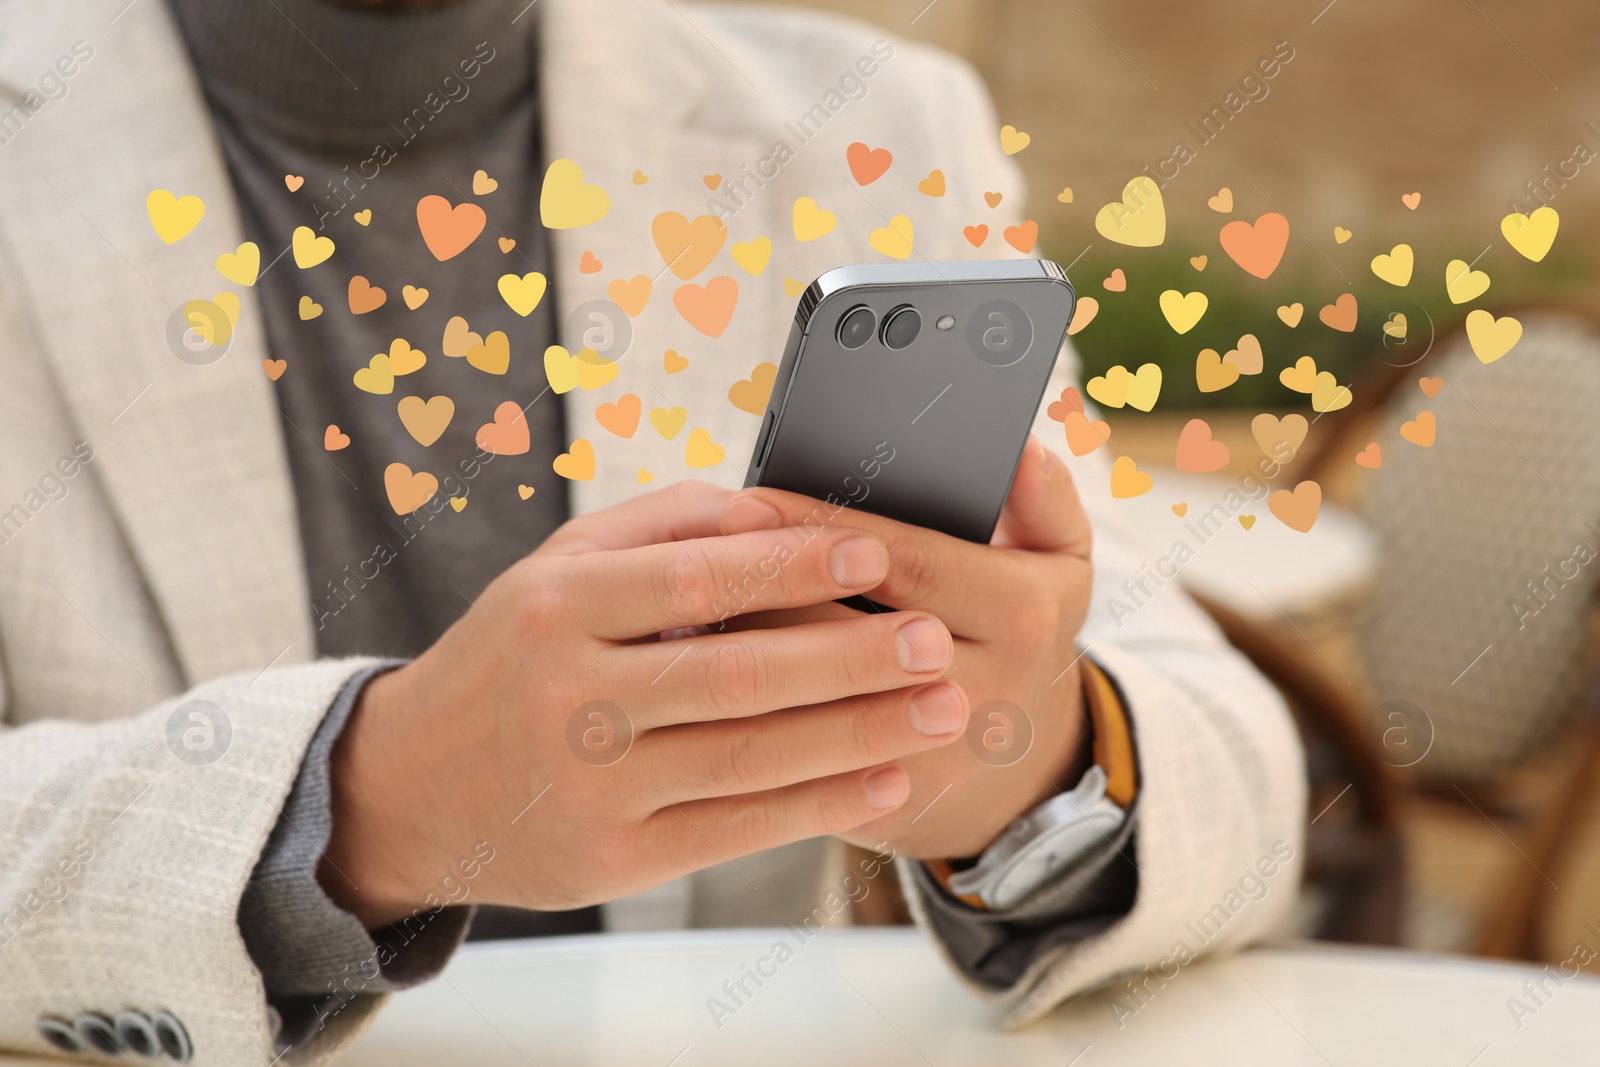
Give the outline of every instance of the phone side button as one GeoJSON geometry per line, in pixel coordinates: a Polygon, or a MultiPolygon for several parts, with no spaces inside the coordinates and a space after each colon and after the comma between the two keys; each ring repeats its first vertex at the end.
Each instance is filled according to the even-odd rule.
{"type": "Polygon", "coordinates": [[[769,410],[765,417],[758,441],[756,452],[755,465],[758,469],[764,465],[775,421],[775,411],[769,410]]]}

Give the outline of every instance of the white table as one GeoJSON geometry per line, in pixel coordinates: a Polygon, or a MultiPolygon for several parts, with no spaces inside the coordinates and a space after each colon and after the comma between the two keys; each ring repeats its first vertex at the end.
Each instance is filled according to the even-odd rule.
{"type": "Polygon", "coordinates": [[[521,1067],[555,1065],[642,1065],[646,1067],[809,1065],[889,1067],[1163,1065],[1325,1065],[1477,1067],[1594,1063],[1600,1054],[1600,979],[1570,980],[1516,1027],[1506,1004],[1538,970],[1519,966],[1373,950],[1318,947],[1254,950],[1237,957],[1188,965],[1119,1029],[1105,992],[1071,1003],[1022,1033],[1001,1032],[998,1012],[960,987],[918,932],[902,928],[826,932],[803,944],[758,990],[733,1013],[714,1023],[706,1002],[783,939],[799,944],[792,932],[755,930],[585,937],[467,946],[438,981],[398,996],[340,1064],[344,1067],[521,1067]]]}

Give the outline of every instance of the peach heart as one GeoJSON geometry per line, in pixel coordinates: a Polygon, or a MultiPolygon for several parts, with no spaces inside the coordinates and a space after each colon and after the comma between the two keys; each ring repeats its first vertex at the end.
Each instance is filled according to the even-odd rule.
{"type": "Polygon", "coordinates": [[[350,437],[339,429],[338,424],[331,424],[325,429],[324,446],[327,451],[337,451],[348,447],[351,442],[350,437]]]}
{"type": "Polygon", "coordinates": [[[1122,292],[1126,290],[1126,279],[1122,268],[1116,268],[1103,282],[1103,287],[1109,292],[1122,292]]]}
{"type": "Polygon", "coordinates": [[[1109,440],[1110,428],[1108,424],[1101,420],[1090,421],[1082,410],[1067,412],[1064,421],[1064,430],[1068,446],[1075,456],[1084,456],[1090,454],[1109,440]]]}
{"type": "Polygon", "coordinates": [[[1171,510],[1174,515],[1180,518],[1186,517],[1188,506],[1186,502],[1171,505],[1171,510]]]}
{"type": "Polygon", "coordinates": [[[918,190],[924,195],[935,198],[944,196],[946,191],[946,179],[942,170],[936,169],[930,171],[929,176],[918,183],[918,190]]]}
{"type": "Polygon", "coordinates": [[[514,401],[504,401],[495,409],[493,422],[482,425],[477,431],[475,440],[478,447],[491,454],[506,456],[526,454],[529,450],[531,443],[530,431],[521,407],[514,401]]]}
{"type": "Polygon", "coordinates": [[[1304,308],[1300,301],[1289,305],[1282,305],[1277,308],[1277,315],[1284,323],[1292,329],[1297,327],[1301,320],[1304,308]]]}
{"type": "Polygon", "coordinates": [[[629,439],[633,436],[637,429],[642,409],[641,399],[638,395],[630,393],[623,396],[613,403],[601,403],[596,410],[596,419],[607,430],[620,438],[629,439]]]}
{"type": "Polygon", "coordinates": [[[963,233],[967,241],[974,247],[981,247],[987,239],[989,230],[987,224],[978,224],[965,227],[963,233]]]}
{"type": "Polygon", "coordinates": [[[1075,335],[1089,325],[1096,316],[1099,309],[1099,303],[1094,297],[1084,296],[1078,299],[1072,318],[1067,331],[1069,336],[1075,335]]]}
{"type": "Polygon", "coordinates": [[[1290,233],[1289,222],[1281,213],[1269,212],[1258,217],[1254,224],[1239,220],[1231,221],[1223,227],[1220,234],[1220,244],[1232,260],[1248,273],[1258,278],[1266,279],[1275,271],[1285,251],[1290,233]]]}
{"type": "Polygon", "coordinates": [[[1023,255],[1031,254],[1036,244],[1038,235],[1038,226],[1035,220],[1026,220],[1019,225],[1008,227],[1003,231],[1003,237],[1008,244],[1023,255]]]}
{"type": "Polygon", "coordinates": [[[582,274],[589,274],[598,273],[603,267],[603,263],[594,255],[592,251],[586,251],[581,255],[579,269],[582,274]]]}
{"type": "Polygon", "coordinates": [[[1207,202],[1209,207],[1216,212],[1226,214],[1231,212],[1234,206],[1233,195],[1230,187],[1222,187],[1215,195],[1209,198],[1207,202]]]}
{"type": "Polygon", "coordinates": [[[1355,458],[1355,462],[1361,467],[1369,469],[1377,469],[1381,467],[1381,453],[1380,446],[1375,442],[1370,442],[1355,458]]]}
{"type": "Polygon", "coordinates": [[[484,170],[480,169],[475,172],[472,185],[473,193],[480,196],[487,195],[497,190],[498,182],[492,178],[484,170]]]}
{"type": "Polygon", "coordinates": [[[527,485],[519,483],[517,489],[519,497],[523,500],[529,499],[535,492],[535,488],[527,485]]]}
{"type": "Polygon", "coordinates": [[[381,288],[371,285],[367,278],[361,275],[355,275],[350,280],[347,291],[348,304],[352,314],[357,315],[369,313],[384,305],[387,299],[387,293],[381,288]]]}
{"type": "Polygon", "coordinates": [[[1067,414],[1073,411],[1084,412],[1085,406],[1080,390],[1075,386],[1070,386],[1063,389],[1058,400],[1051,402],[1047,409],[1047,416],[1054,421],[1064,422],[1067,414]]]}
{"type": "Polygon", "coordinates": [[[1415,420],[1403,423],[1400,429],[1400,434],[1403,439],[1420,447],[1431,447],[1435,441],[1437,428],[1435,416],[1431,411],[1425,410],[1418,414],[1415,420]]]}
{"type": "Polygon", "coordinates": [[[1411,210],[1416,210],[1420,203],[1421,196],[1421,192],[1411,192],[1413,193],[1404,194],[1401,199],[1407,208],[1411,210]]]}
{"type": "Polygon", "coordinates": [[[858,185],[865,186],[874,182],[887,171],[892,162],[892,155],[888,149],[880,148],[874,149],[861,142],[854,142],[847,147],[847,162],[852,175],[858,185]]]}
{"type": "Polygon", "coordinates": [[[1432,398],[1436,397],[1441,390],[1443,382],[1442,377],[1436,376],[1431,377],[1423,377],[1419,379],[1419,385],[1422,391],[1427,397],[1432,398]]]}
{"type": "Polygon", "coordinates": [[[666,211],[655,216],[651,224],[651,232],[654,243],[663,261],[681,281],[689,281],[706,269],[721,250],[728,236],[728,227],[723,220],[714,215],[702,215],[691,221],[680,212],[666,211]]]}
{"type": "Polygon", "coordinates": [[[1260,413],[1251,420],[1252,437],[1265,455],[1281,465],[1290,462],[1306,439],[1310,424],[1304,416],[1297,413],[1286,415],[1281,419],[1269,413],[1260,413]]]}
{"type": "Polygon", "coordinates": [[[427,300],[430,294],[429,289],[416,287],[408,284],[403,287],[402,294],[405,303],[409,309],[415,310],[423,305],[427,300]]]}
{"type": "Polygon", "coordinates": [[[1319,313],[1320,320],[1330,328],[1343,332],[1353,332],[1356,328],[1358,311],[1356,297],[1350,293],[1344,293],[1338,297],[1334,304],[1324,306],[1319,313]]]}
{"type": "Polygon", "coordinates": [[[1203,271],[1208,263],[1208,258],[1205,254],[1189,258],[1191,266],[1198,271],[1203,271]]]}
{"type": "Polygon", "coordinates": [[[420,198],[416,212],[418,225],[426,245],[438,261],[446,261],[461,253],[480,235],[487,222],[487,216],[481,207],[468,203],[452,206],[444,196],[433,194],[420,198]]]}
{"type": "Polygon", "coordinates": [[[263,359],[263,368],[269,379],[275,381],[279,379],[285,371],[287,366],[286,361],[279,359],[270,359],[263,359]]]}
{"type": "Polygon", "coordinates": [[[481,336],[470,330],[466,319],[460,316],[453,316],[448,320],[442,342],[442,352],[449,358],[464,358],[473,347],[484,344],[481,336]]]}
{"type": "Polygon", "coordinates": [[[433,475],[425,472],[414,472],[405,463],[393,462],[386,467],[384,477],[386,494],[394,512],[399,515],[407,515],[417,510],[433,498],[438,488],[438,481],[433,475]]]}
{"type": "Polygon", "coordinates": [[[648,275],[640,274],[630,280],[616,279],[608,284],[606,292],[610,299],[622,310],[631,317],[637,318],[644,310],[651,296],[653,287],[652,280],[648,275]]]}
{"type": "Polygon", "coordinates": [[[291,174],[286,174],[284,178],[285,185],[290,192],[296,192],[302,187],[304,180],[303,176],[291,174]]]}
{"type": "Polygon", "coordinates": [[[726,328],[734,312],[738,298],[738,284],[731,276],[719,276],[711,279],[704,287],[694,283],[685,283],[674,292],[674,305],[684,320],[701,333],[713,338],[719,337],[726,328]]]}
{"type": "Polygon", "coordinates": [[[1180,432],[1176,452],[1176,465],[1178,470],[1188,473],[1210,473],[1221,469],[1227,465],[1231,457],[1230,450],[1221,442],[1214,440],[1210,426],[1202,419],[1195,418],[1188,421],[1180,432]]]}
{"type": "Polygon", "coordinates": [[[1317,519],[1322,499],[1321,487],[1317,482],[1308,480],[1299,483],[1291,490],[1283,489],[1273,492],[1268,499],[1269,510],[1288,527],[1302,533],[1309,532],[1317,519]]]}
{"type": "Polygon", "coordinates": [[[1251,375],[1260,373],[1263,368],[1263,353],[1258,340],[1253,334],[1245,334],[1240,337],[1236,347],[1223,355],[1223,360],[1239,368],[1240,374],[1251,375]]]}

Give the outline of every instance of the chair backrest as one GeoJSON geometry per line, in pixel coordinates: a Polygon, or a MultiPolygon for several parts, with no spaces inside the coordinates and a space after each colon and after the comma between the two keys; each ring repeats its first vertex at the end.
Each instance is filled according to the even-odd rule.
{"type": "Polygon", "coordinates": [[[1464,334],[1446,340],[1422,373],[1443,378],[1443,389],[1431,400],[1415,385],[1398,390],[1380,419],[1376,437],[1383,458],[1364,508],[1379,537],[1381,563],[1359,640],[1377,701],[1408,700],[1421,708],[1432,728],[1431,747],[1416,767],[1424,777],[1454,781],[1482,779],[1518,761],[1550,736],[1569,709],[1585,656],[1589,610],[1600,572],[1600,329],[1580,318],[1556,312],[1529,312],[1523,318],[1523,337],[1509,353],[1487,366],[1475,356],[1464,334]],[[1426,409],[1436,416],[1437,441],[1426,449],[1401,437],[1402,426],[1426,409]]]}

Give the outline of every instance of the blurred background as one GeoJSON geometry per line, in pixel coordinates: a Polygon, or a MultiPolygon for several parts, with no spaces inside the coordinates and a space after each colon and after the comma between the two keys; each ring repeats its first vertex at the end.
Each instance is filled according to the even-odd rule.
{"type": "Polygon", "coordinates": [[[1600,6],[1447,0],[1381,5],[1351,1],[1126,5],[1103,0],[991,3],[963,0],[791,0],[863,19],[965,56],[989,82],[1000,118],[1033,136],[1022,155],[1042,254],[1067,266],[1079,293],[1099,300],[1099,316],[1075,338],[1089,377],[1114,364],[1163,366],[1162,399],[1152,412],[1106,411],[1113,449],[1152,472],[1156,489],[1131,504],[1156,553],[1184,533],[1177,508],[1205,509],[1262,458],[1251,420],[1302,412],[1310,433],[1274,487],[1315,479],[1324,491],[1323,511],[1310,535],[1272,522],[1265,499],[1253,499],[1180,575],[1294,701],[1307,742],[1313,782],[1312,868],[1303,929],[1326,936],[1565,962],[1580,942],[1600,951],[1600,796],[1594,724],[1593,604],[1600,536],[1600,446],[1588,428],[1600,399],[1600,338],[1590,321],[1600,286],[1600,6]],[[1169,236],[1157,249],[1123,248],[1094,233],[1093,214],[1145,168],[1163,179],[1169,236]],[[1295,227],[1281,266],[1261,281],[1233,266],[1218,243],[1220,225],[1276,210],[1295,227]],[[1267,370],[1213,394],[1199,391],[1192,367],[1201,348],[1229,351],[1246,332],[1260,339],[1267,370]],[[1458,338],[1463,319],[1477,306],[1521,319],[1525,336],[1510,356],[1485,367],[1458,338]],[[1277,371],[1310,354],[1356,396],[1348,409],[1320,414],[1278,382],[1277,371]],[[1544,260],[1531,263],[1500,237],[1502,217],[1548,205],[1560,213],[1560,235],[1544,260]],[[1179,431],[1197,416],[1231,449],[1228,465],[1200,479],[1171,470],[1179,431]],[[1193,332],[1179,337],[1154,308],[1166,288],[1207,293],[1211,307],[1193,332]],[[1444,264],[1459,257],[1493,278],[1483,298],[1457,305],[1446,298],[1444,264]],[[1378,280],[1367,264],[1402,241],[1416,249],[1416,276],[1403,290],[1378,280]],[[1362,309],[1353,333],[1321,327],[1317,310],[1349,291],[1362,309]],[[1250,100],[1207,140],[1196,129],[1231,91],[1250,100]],[[1437,415],[1437,445],[1417,446],[1415,420],[1424,409],[1437,415]],[[1277,307],[1304,304],[1297,329],[1279,320],[1277,307]],[[1382,332],[1395,311],[1407,315],[1406,338],[1382,332]],[[1240,85],[1277,51],[1275,76],[1240,85]],[[1229,215],[1206,206],[1224,186],[1233,194],[1229,215]],[[1109,292],[1102,281],[1120,267],[1127,289],[1109,292]],[[1172,162],[1179,141],[1193,158],[1172,162]]]}

